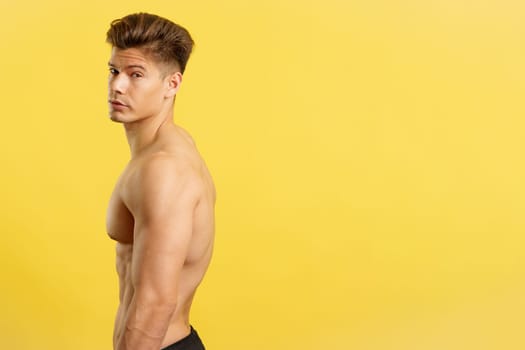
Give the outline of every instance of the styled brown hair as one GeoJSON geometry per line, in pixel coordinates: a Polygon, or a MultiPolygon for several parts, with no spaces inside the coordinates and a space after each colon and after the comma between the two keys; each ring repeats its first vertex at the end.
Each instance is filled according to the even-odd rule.
{"type": "Polygon", "coordinates": [[[107,33],[106,42],[119,49],[137,48],[141,49],[158,61],[163,63],[172,64],[177,64],[183,74],[185,70],[186,65],[193,48],[194,42],[189,33],[186,29],[169,20],[156,15],[145,13],[134,13],[111,22],[110,28],[107,33]]]}

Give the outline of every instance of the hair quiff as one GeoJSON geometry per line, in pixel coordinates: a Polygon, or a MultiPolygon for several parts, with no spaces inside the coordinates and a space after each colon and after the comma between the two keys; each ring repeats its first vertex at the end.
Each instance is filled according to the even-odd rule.
{"type": "Polygon", "coordinates": [[[138,48],[143,49],[148,54],[158,61],[169,64],[176,64],[179,66],[181,73],[184,73],[187,62],[194,46],[194,42],[187,30],[181,26],[169,20],[156,15],[145,13],[135,13],[113,21],[107,33],[106,42],[119,49],[138,48]]]}

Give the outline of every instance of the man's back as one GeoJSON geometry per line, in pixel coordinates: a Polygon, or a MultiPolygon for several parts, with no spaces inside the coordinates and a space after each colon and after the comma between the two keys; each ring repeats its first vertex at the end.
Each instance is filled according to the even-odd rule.
{"type": "Polygon", "coordinates": [[[131,159],[118,181],[109,203],[107,219],[107,232],[117,243],[117,269],[119,277],[120,304],[115,323],[114,344],[122,343],[121,336],[132,323],[139,329],[150,326],[155,329],[151,323],[168,324],[166,331],[156,331],[143,337],[163,337],[162,348],[185,337],[189,332],[189,312],[194,294],[208,267],[212,253],[214,234],[214,218],[215,188],[211,177],[191,138],[182,128],[166,123],[160,127],[155,137],[143,151],[131,159]],[[147,302],[143,309],[155,310],[155,319],[149,319],[145,312],[141,317],[140,305],[135,305],[138,298],[147,302]],[[135,320],[129,320],[130,312],[138,313],[135,320]],[[163,314],[166,319],[157,319],[163,314]]]}

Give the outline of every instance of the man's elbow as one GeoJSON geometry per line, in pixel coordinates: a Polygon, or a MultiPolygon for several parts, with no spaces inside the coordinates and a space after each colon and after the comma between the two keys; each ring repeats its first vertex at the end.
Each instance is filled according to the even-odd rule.
{"type": "Polygon", "coordinates": [[[177,307],[177,303],[172,299],[159,296],[157,297],[146,297],[135,294],[134,307],[128,315],[127,329],[136,329],[151,337],[156,337],[163,336],[177,307]]]}

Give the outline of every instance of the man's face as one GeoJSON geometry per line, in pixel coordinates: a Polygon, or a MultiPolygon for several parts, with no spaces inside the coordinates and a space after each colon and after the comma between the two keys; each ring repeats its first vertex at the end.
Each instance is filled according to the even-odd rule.
{"type": "Polygon", "coordinates": [[[165,108],[167,103],[171,103],[168,92],[169,86],[169,78],[163,78],[161,72],[159,65],[137,48],[123,49],[113,48],[109,63],[108,94],[108,98],[110,113],[110,117],[113,121],[125,123],[133,122],[157,115],[165,108]]]}

